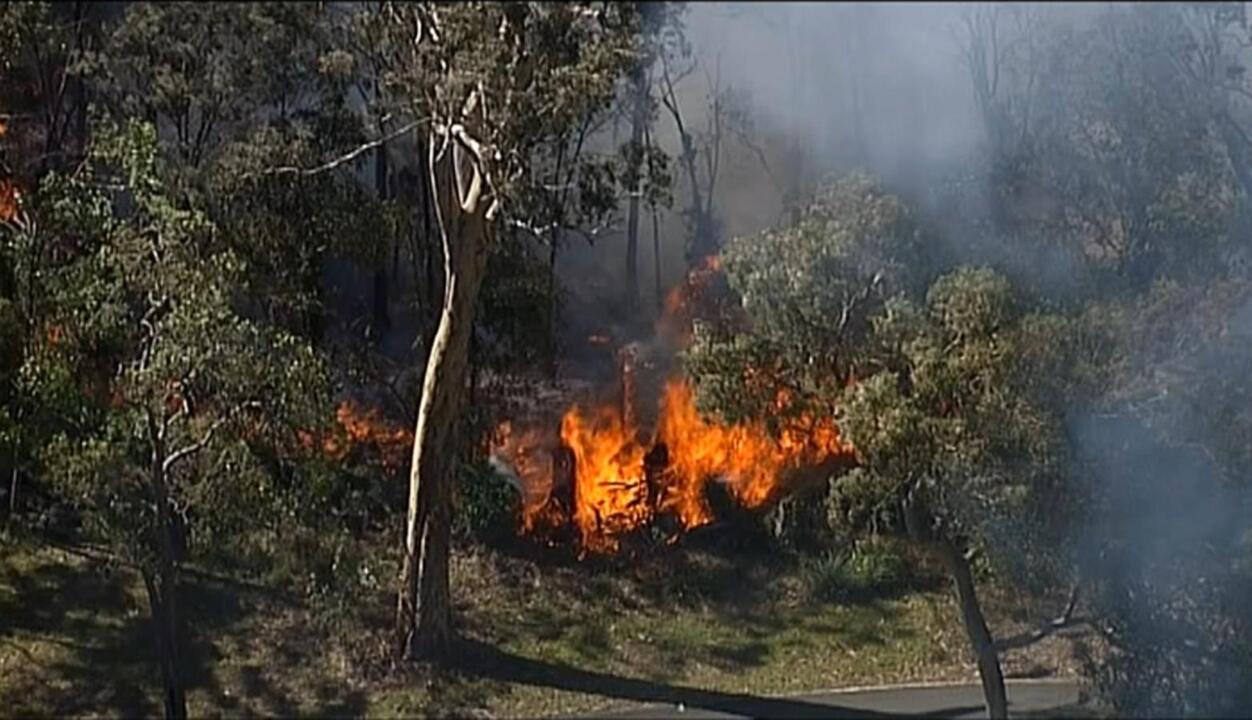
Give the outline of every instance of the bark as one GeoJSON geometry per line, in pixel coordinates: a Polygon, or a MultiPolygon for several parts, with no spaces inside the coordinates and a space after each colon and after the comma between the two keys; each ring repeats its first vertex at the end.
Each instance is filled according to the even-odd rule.
{"type": "Polygon", "coordinates": [[[174,532],[164,466],[165,454],[159,442],[153,454],[151,477],[153,496],[156,503],[159,541],[155,567],[142,571],[153,621],[162,677],[164,714],[167,720],[188,718],[185,691],[181,677],[177,605],[177,568],[174,532]]]}
{"type": "Polygon", "coordinates": [[[945,540],[933,542],[933,549],[953,577],[964,626],[977,657],[977,663],[986,703],[988,717],[996,720],[1007,718],[1007,697],[996,646],[987,625],[978,600],[970,566],[966,556],[951,543],[945,540]]]}
{"type": "Polygon", "coordinates": [[[663,65],[664,92],[662,96],[662,101],[672,117],[679,137],[681,150],[679,157],[687,174],[691,187],[691,203],[690,210],[692,225],[692,237],[687,259],[689,264],[694,265],[711,253],[710,223],[706,206],[696,163],[697,153],[694,139],[685,125],[674,88],[674,80],[669,76],[668,68],[663,65]]]}
{"type": "Polygon", "coordinates": [[[902,508],[908,537],[934,554],[944,565],[953,579],[964,626],[975,653],[989,718],[996,720],[1007,718],[1007,697],[996,645],[987,625],[978,599],[971,569],[966,557],[953,542],[934,531],[934,520],[923,507],[916,488],[907,495],[902,508]]]}
{"type": "Polygon", "coordinates": [[[558,350],[558,336],[557,323],[558,319],[556,267],[559,243],[559,231],[554,229],[552,233],[548,262],[547,278],[548,322],[547,342],[548,346],[547,358],[548,372],[550,379],[556,381],[559,369],[557,360],[558,350]]]}
{"type": "Polygon", "coordinates": [[[6,527],[11,527],[17,512],[17,500],[19,481],[19,470],[18,472],[20,445],[17,440],[14,440],[11,446],[10,484],[8,502],[8,514],[6,518],[6,527]]]}
{"type": "MultiPolygon", "coordinates": [[[[639,194],[642,187],[641,178],[637,177],[629,200],[627,226],[625,308],[632,311],[636,308],[639,297],[638,262],[638,253],[640,202],[639,194]]],[[[632,80],[634,103],[632,118],[631,137],[632,147],[641,149],[644,133],[644,126],[647,121],[647,95],[648,91],[647,74],[643,67],[638,67],[633,74],[632,80]]],[[[642,174],[642,158],[636,169],[638,173],[642,174]]]]}
{"type": "Polygon", "coordinates": [[[143,575],[153,621],[159,661],[162,675],[164,716],[167,720],[187,718],[186,698],[180,675],[177,647],[176,616],[173,579],[163,579],[160,573],[144,570],[143,575]]]}
{"type": "MultiPolygon", "coordinates": [[[[490,227],[484,202],[458,203],[458,184],[454,178],[454,152],[450,149],[443,158],[430,164],[444,254],[444,298],[440,321],[428,357],[414,442],[395,639],[397,656],[403,659],[426,658],[438,660],[446,655],[452,638],[448,574],[454,430],[463,402],[473,315],[485,265],[490,227]]],[[[438,139],[432,139],[431,148],[438,146],[438,139]]]]}
{"type": "Polygon", "coordinates": [[[659,230],[659,219],[657,210],[654,205],[651,209],[654,261],[654,284],[657,315],[659,317],[664,313],[664,294],[662,288],[662,266],[659,230]]]}
{"type": "MultiPolygon", "coordinates": [[[[388,287],[386,269],[385,253],[381,253],[373,274],[372,296],[373,300],[372,306],[373,326],[379,339],[389,331],[391,323],[388,310],[388,287]]],[[[385,201],[390,198],[388,185],[389,173],[387,152],[385,145],[379,145],[376,150],[375,163],[375,187],[378,200],[385,201]]],[[[383,137],[380,126],[379,135],[383,137]]]]}

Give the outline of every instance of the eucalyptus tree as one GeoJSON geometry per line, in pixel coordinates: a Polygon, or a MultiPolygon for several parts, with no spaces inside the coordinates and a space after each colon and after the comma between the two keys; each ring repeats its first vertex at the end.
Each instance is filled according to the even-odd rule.
{"type": "MultiPolygon", "coordinates": [[[[621,79],[638,60],[638,7],[627,3],[468,3],[464,4],[398,3],[383,7],[374,19],[384,27],[384,92],[396,101],[396,110],[421,133],[444,260],[444,296],[440,321],[426,363],[416,427],[396,621],[395,648],[398,656],[441,655],[448,649],[452,633],[448,570],[454,431],[463,406],[468,349],[487,259],[493,244],[509,239],[508,227],[534,227],[527,200],[547,179],[532,172],[535,155],[597,112],[606,112],[621,79]]],[[[575,186],[590,199],[599,196],[608,178],[594,170],[575,177],[575,186]]]]}
{"type": "Polygon", "coordinates": [[[156,127],[164,177],[186,205],[195,205],[206,211],[232,249],[248,261],[246,291],[258,312],[273,322],[321,341],[325,334],[324,268],[333,257],[380,262],[383,249],[403,230],[395,204],[368,191],[367,185],[349,171],[365,159],[362,151],[317,173],[300,170],[349,153],[372,136],[372,107],[363,112],[351,107],[353,82],[369,74],[354,61],[353,45],[361,34],[346,10],[324,3],[131,3],[111,30],[99,59],[99,103],[113,118],[144,117],[156,127]]]}
{"type": "Polygon", "coordinates": [[[179,207],[157,173],[156,130],[149,124],[98,127],[88,160],[73,173],[49,175],[32,194],[28,212],[35,220],[13,230],[19,234],[40,234],[68,258],[43,272],[46,298],[37,333],[38,342],[19,369],[18,387],[49,436],[40,459],[45,476],[80,512],[88,535],[107,544],[115,556],[136,567],[143,579],[154,624],[167,717],[186,717],[186,679],[183,675],[184,627],[179,600],[179,569],[196,538],[239,532],[274,495],[274,486],[254,454],[259,447],[291,447],[295,428],[316,428],[329,414],[327,373],[313,350],[293,336],[258,323],[241,313],[234,301],[245,270],[237,256],[220,245],[213,226],[200,211],[179,207]]]}
{"type": "MultiPolygon", "coordinates": [[[[1072,354],[1066,349],[1067,319],[1025,312],[1005,279],[987,269],[960,268],[931,279],[939,269],[924,259],[925,248],[905,207],[866,178],[850,178],[829,186],[795,225],[732,241],[724,251],[724,267],[751,323],[751,331],[729,336],[705,329],[686,358],[702,406],[730,417],[775,415],[772,402],[783,388],[795,399],[791,409],[831,414],[856,450],[857,466],[831,480],[831,522],[858,532],[896,531],[936,555],[953,578],[962,618],[978,663],[990,717],[1006,717],[1007,707],[997,648],[978,601],[971,556],[983,552],[1005,570],[1065,580],[1068,567],[1055,539],[1072,513],[1060,399],[1072,354]]],[[[786,412],[774,422],[791,422],[786,412]]]]}

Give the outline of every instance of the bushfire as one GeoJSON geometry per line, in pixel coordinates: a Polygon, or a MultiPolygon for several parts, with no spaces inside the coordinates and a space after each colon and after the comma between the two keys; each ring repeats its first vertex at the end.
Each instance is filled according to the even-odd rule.
{"type": "Polygon", "coordinates": [[[384,419],[377,408],[366,409],[351,401],[342,401],[336,411],[337,431],[318,436],[303,430],[298,432],[299,441],[307,451],[318,445],[327,457],[342,460],[354,446],[371,445],[377,449],[384,468],[392,473],[405,468],[412,450],[413,434],[408,428],[397,426],[384,419]]]}
{"type": "Polygon", "coordinates": [[[723,483],[729,495],[745,508],[757,508],[779,498],[806,477],[806,471],[821,471],[851,456],[852,448],[842,441],[833,420],[802,415],[788,423],[778,434],[771,433],[764,422],[723,424],[702,417],[696,406],[693,389],[684,378],[671,378],[664,386],[654,435],[641,441],[641,427],[627,422],[621,405],[573,406],[566,411],[560,423],[559,442],[555,447],[539,428],[519,431],[508,422],[500,428],[492,454],[508,463],[522,483],[524,493],[522,532],[540,532],[573,521],[584,551],[610,553],[618,549],[620,537],[664,515],[671,515],[684,530],[698,527],[714,520],[707,496],[710,483],[723,483]]]}
{"type": "MultiPolygon", "coordinates": [[[[608,400],[575,402],[562,409],[559,423],[513,418],[498,424],[490,441],[491,462],[516,477],[523,501],[519,532],[559,542],[562,534],[577,540],[582,553],[616,553],[626,535],[662,521],[677,533],[696,528],[716,520],[711,490],[747,509],[761,508],[854,457],[854,449],[843,441],[832,418],[794,411],[791,394],[780,390],[775,396],[770,420],[728,423],[701,416],[692,386],[675,368],[674,351],[690,343],[695,319],[733,324],[741,321],[717,284],[722,276],[716,256],[699,265],[666,299],[653,343],[632,343],[618,351],[618,382],[608,400]]],[[[336,409],[337,428],[327,434],[299,433],[303,447],[339,459],[358,446],[374,446],[385,468],[394,473],[406,467],[412,452],[413,432],[384,419],[379,412],[346,400],[336,409]]],[[[768,381],[768,368],[753,368],[753,381],[768,381]]],[[[595,344],[609,344],[609,337],[593,336],[595,344]]]]}
{"type": "MultiPolygon", "coordinates": [[[[779,419],[788,418],[779,432],[772,432],[764,421],[730,424],[707,419],[698,412],[693,386],[677,373],[652,390],[659,394],[653,414],[638,405],[651,399],[638,382],[634,355],[626,352],[619,367],[620,386],[614,400],[595,404],[576,403],[564,411],[557,434],[543,427],[520,428],[508,421],[498,428],[492,448],[493,457],[511,468],[523,486],[523,533],[545,532],[573,523],[583,552],[608,553],[618,550],[622,536],[667,516],[686,531],[714,520],[708,494],[713,483],[722,483],[727,494],[744,508],[757,508],[776,500],[805,479],[810,471],[819,473],[852,456],[853,449],[843,441],[832,419],[791,412],[791,396],[780,392],[774,404],[779,419]]],[[[714,294],[708,288],[719,267],[715,257],[690,273],[686,282],[671,292],[657,330],[682,344],[689,341],[691,320],[714,294]]]]}

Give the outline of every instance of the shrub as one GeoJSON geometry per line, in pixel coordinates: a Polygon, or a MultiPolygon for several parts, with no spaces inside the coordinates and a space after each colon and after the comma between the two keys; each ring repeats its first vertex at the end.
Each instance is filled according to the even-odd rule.
{"type": "Polygon", "coordinates": [[[462,463],[459,465],[456,504],[453,517],[453,530],[458,538],[468,541],[493,541],[512,534],[517,527],[521,498],[518,488],[487,464],[479,463],[462,463]]]}
{"type": "Polygon", "coordinates": [[[767,531],[772,541],[787,550],[807,554],[816,554],[835,543],[835,535],[828,517],[825,494],[820,490],[816,492],[806,492],[786,497],[775,505],[764,517],[767,531]]]}
{"type": "Polygon", "coordinates": [[[855,545],[850,550],[830,552],[806,563],[811,592],[816,599],[829,602],[856,601],[889,594],[900,589],[908,579],[908,570],[905,562],[895,548],[885,541],[872,540],[855,545]]]}

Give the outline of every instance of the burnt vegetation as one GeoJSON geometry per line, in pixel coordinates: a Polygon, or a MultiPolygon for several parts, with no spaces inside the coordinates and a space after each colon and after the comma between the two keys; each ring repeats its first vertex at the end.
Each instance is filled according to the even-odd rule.
{"type": "Polygon", "coordinates": [[[1060,675],[1082,683],[1085,711],[1144,716],[1240,716],[1252,705],[1252,385],[1252,30],[1242,4],[896,6],[639,3],[19,3],[0,6],[0,703],[13,712],[40,714],[552,714],[590,709],[607,700],[663,702],[750,715],[820,716],[839,708],[764,696],[877,681],[959,679],[980,684],[990,718],[1013,710],[1006,677],[1060,675]]]}

